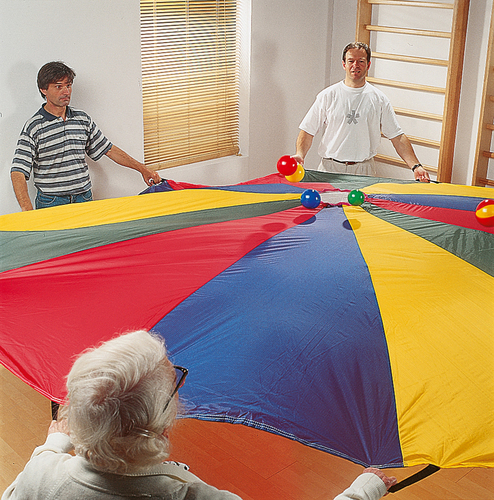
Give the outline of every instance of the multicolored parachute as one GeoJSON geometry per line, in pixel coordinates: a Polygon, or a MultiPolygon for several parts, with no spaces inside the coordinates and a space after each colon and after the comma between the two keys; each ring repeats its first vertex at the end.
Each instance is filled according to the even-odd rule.
{"type": "Polygon", "coordinates": [[[494,466],[494,228],[481,225],[474,214],[480,200],[491,197],[492,189],[443,184],[421,184],[307,171],[303,183],[290,184],[279,173],[236,186],[208,187],[165,181],[162,192],[0,216],[1,258],[0,361],[17,376],[54,401],[64,400],[64,379],[77,353],[116,334],[140,328],[151,329],[164,336],[173,362],[188,367],[191,374],[181,392],[192,418],[244,424],[282,435],[361,464],[392,467],[431,463],[441,467],[494,466]],[[313,187],[323,196],[342,196],[359,187],[367,197],[362,207],[324,201],[314,210],[300,205],[301,192],[313,187]]]}

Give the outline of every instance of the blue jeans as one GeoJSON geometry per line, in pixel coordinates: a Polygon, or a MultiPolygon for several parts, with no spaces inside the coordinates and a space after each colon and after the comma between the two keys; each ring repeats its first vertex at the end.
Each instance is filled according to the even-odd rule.
{"type": "Polygon", "coordinates": [[[35,201],[35,208],[38,209],[45,208],[62,205],[74,203],[79,203],[83,202],[92,201],[92,194],[91,189],[83,193],[72,195],[52,195],[41,193],[38,189],[37,195],[35,201]]]}

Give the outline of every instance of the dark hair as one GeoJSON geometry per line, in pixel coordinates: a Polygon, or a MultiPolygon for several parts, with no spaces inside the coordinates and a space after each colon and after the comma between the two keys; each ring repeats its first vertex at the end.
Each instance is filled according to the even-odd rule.
{"type": "Polygon", "coordinates": [[[39,71],[37,77],[37,82],[38,88],[42,97],[46,99],[46,97],[41,91],[41,89],[47,90],[49,83],[55,83],[64,79],[68,78],[69,82],[72,83],[76,75],[74,71],[63,63],[58,61],[46,63],[39,71]]]}
{"type": "Polygon", "coordinates": [[[350,43],[344,48],[342,58],[343,61],[346,62],[346,55],[348,51],[348,50],[355,49],[364,49],[367,55],[367,62],[370,62],[371,58],[371,51],[368,45],[362,42],[353,42],[351,43],[350,43]]]}

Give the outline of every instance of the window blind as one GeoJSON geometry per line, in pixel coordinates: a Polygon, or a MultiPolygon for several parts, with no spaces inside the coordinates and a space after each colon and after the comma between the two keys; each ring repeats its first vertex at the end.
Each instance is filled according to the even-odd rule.
{"type": "Polygon", "coordinates": [[[239,150],[239,37],[237,25],[237,0],[140,0],[144,138],[144,150],[146,166],[155,170],[238,154],[239,150]]]}

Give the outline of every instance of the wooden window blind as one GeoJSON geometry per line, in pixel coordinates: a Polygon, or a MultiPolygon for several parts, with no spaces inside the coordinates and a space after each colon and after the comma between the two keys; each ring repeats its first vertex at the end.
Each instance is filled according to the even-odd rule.
{"type": "Polygon", "coordinates": [[[237,0],[140,0],[144,136],[144,151],[146,166],[156,170],[227,156],[239,154],[239,39],[237,16],[237,0]]]}

